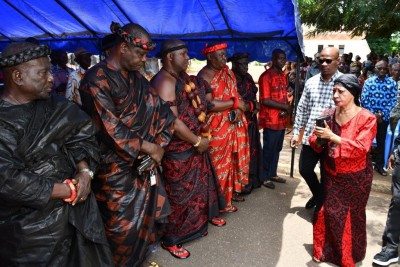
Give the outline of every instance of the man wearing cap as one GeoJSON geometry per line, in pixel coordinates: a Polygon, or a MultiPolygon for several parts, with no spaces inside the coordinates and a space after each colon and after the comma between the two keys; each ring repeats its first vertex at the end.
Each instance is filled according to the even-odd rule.
{"type": "Polygon", "coordinates": [[[75,105],[61,97],[50,95],[54,80],[50,72],[50,63],[48,57],[51,49],[46,45],[38,45],[26,43],[12,43],[5,48],[0,58],[0,66],[4,72],[5,87],[0,96],[0,257],[1,266],[112,266],[112,258],[105,235],[102,221],[94,196],[91,192],[91,179],[99,160],[97,145],[94,135],[96,131],[91,119],[75,105]]]}
{"type": "Polygon", "coordinates": [[[217,226],[223,226],[227,223],[218,216],[221,209],[225,208],[225,201],[208,151],[209,141],[209,128],[206,123],[206,111],[210,107],[205,98],[207,86],[205,82],[198,81],[195,76],[190,76],[185,72],[189,64],[188,47],[180,40],[168,40],[163,43],[161,54],[163,67],[151,81],[152,86],[156,89],[161,98],[169,104],[172,111],[184,124],[176,125],[174,135],[170,143],[165,148],[165,154],[162,164],[167,194],[173,211],[168,217],[167,230],[163,238],[163,247],[169,251],[176,258],[187,258],[191,253],[183,248],[182,244],[207,234],[208,221],[217,226]]]}
{"type": "Polygon", "coordinates": [[[259,126],[263,131],[263,173],[261,179],[264,186],[271,189],[275,188],[273,182],[282,183],[286,183],[285,179],[278,176],[277,171],[280,151],[282,150],[286,126],[290,110],[290,106],[288,102],[287,85],[287,81],[286,76],[282,70],[286,62],[286,55],[284,51],[280,49],[276,49],[272,51],[272,67],[263,73],[259,78],[260,94],[259,98],[261,103],[259,118],[259,126]]]}
{"type": "Polygon", "coordinates": [[[51,68],[51,74],[53,75],[54,79],[53,88],[52,86],[53,93],[58,95],[65,96],[67,84],[69,76],[73,70],[73,69],[67,66],[68,60],[68,56],[67,52],[60,50],[55,50],[57,51],[53,51],[51,56],[52,58],[52,63],[54,63],[51,68]]]}
{"type": "Polygon", "coordinates": [[[252,77],[248,72],[249,57],[249,53],[236,53],[227,60],[232,62],[232,71],[236,76],[238,92],[247,104],[249,108],[245,113],[246,118],[248,125],[249,144],[250,148],[249,182],[244,193],[250,193],[253,188],[261,187],[262,167],[262,150],[261,146],[257,115],[260,108],[260,104],[257,100],[257,95],[258,89],[252,77]]]}
{"type": "Polygon", "coordinates": [[[247,122],[243,112],[247,111],[248,107],[238,93],[236,80],[235,76],[226,64],[226,43],[215,43],[207,45],[201,52],[207,59],[207,65],[199,72],[198,76],[202,78],[211,86],[212,92],[207,94],[207,98],[214,105],[208,118],[208,124],[211,132],[210,149],[211,156],[217,173],[220,184],[225,195],[225,199],[227,203],[226,212],[237,212],[237,207],[232,205],[232,198],[236,198],[243,201],[239,195],[242,191],[248,182],[249,166],[249,144],[247,130],[247,122]]]}
{"type": "Polygon", "coordinates": [[[79,68],[71,73],[68,79],[67,87],[65,97],[69,100],[74,102],[80,106],[82,105],[80,95],[78,90],[80,85],[80,83],[83,78],[86,71],[87,71],[91,64],[91,58],[92,54],[85,49],[81,47],[76,50],[74,54],[75,56],[75,61],[79,64],[79,68]]]}
{"type": "Polygon", "coordinates": [[[82,102],[82,107],[92,118],[100,130],[99,137],[101,153],[101,161],[93,183],[93,187],[103,219],[107,236],[114,258],[115,266],[141,266],[149,252],[150,246],[155,240],[157,232],[157,223],[163,223],[170,212],[170,208],[157,166],[161,164],[164,153],[163,147],[169,143],[173,133],[175,117],[168,104],[161,100],[149,83],[138,71],[143,65],[146,60],[146,55],[156,47],[146,30],[138,24],[128,24],[122,27],[117,23],[111,23],[111,30],[116,36],[116,42],[110,50],[110,55],[103,61],[97,64],[87,71],[79,89],[82,102]]]}

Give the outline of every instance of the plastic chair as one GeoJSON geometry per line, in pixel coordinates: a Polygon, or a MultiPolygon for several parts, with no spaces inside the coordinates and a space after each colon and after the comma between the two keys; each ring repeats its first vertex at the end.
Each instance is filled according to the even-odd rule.
{"type": "Polygon", "coordinates": [[[385,160],[384,165],[386,168],[390,154],[393,149],[395,137],[396,137],[399,135],[400,127],[400,119],[396,126],[394,133],[393,134],[390,128],[390,123],[389,123],[387,131],[387,133],[385,141],[384,160],[385,160]]]}

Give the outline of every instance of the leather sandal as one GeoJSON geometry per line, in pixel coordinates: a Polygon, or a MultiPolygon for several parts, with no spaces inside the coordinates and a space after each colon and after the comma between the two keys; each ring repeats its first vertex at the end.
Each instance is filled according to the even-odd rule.
{"type": "Polygon", "coordinates": [[[278,176],[274,176],[276,177],[270,177],[269,180],[273,182],[282,183],[286,183],[286,179],[282,178],[278,176]]]}
{"type": "Polygon", "coordinates": [[[222,226],[226,225],[226,221],[220,217],[216,216],[217,217],[213,217],[210,221],[211,224],[218,227],[222,227],[222,226]]]}
{"type": "Polygon", "coordinates": [[[176,258],[181,259],[185,259],[189,257],[190,256],[190,252],[187,250],[183,248],[182,244],[180,244],[172,246],[167,246],[162,243],[161,244],[162,248],[166,250],[173,256],[176,258]]]}
{"type": "Polygon", "coordinates": [[[245,200],[245,198],[238,193],[233,193],[232,200],[232,201],[239,202],[244,202],[245,200]]]}

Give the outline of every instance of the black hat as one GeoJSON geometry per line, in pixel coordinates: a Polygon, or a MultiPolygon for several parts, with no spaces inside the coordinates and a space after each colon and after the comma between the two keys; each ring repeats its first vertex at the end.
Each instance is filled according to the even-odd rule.
{"type": "Polygon", "coordinates": [[[228,62],[231,62],[239,60],[245,58],[249,59],[249,53],[235,53],[235,54],[227,59],[228,62]]]}
{"type": "Polygon", "coordinates": [[[101,51],[105,51],[110,48],[114,46],[116,44],[117,40],[116,35],[114,34],[110,34],[105,36],[104,37],[101,41],[101,51]]]}

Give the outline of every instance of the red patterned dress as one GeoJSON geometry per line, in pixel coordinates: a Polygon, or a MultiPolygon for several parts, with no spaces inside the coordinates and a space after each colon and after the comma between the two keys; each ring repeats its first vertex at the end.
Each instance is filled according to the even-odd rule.
{"type": "MultiPolygon", "coordinates": [[[[248,183],[250,154],[249,147],[249,143],[247,129],[247,123],[244,113],[242,117],[243,126],[230,122],[228,118],[229,109],[222,111],[210,113],[208,120],[212,137],[210,143],[210,152],[218,177],[227,205],[231,207],[231,201],[233,192],[241,192],[248,183]]],[[[232,71],[226,65],[224,68],[216,72],[211,82],[212,93],[213,99],[225,101],[230,99],[235,96],[239,98],[237,87],[236,79],[232,71]]]]}
{"type": "Polygon", "coordinates": [[[314,258],[321,261],[334,263],[340,266],[353,266],[364,258],[367,244],[366,239],[366,216],[365,211],[371,187],[373,175],[372,163],[368,156],[372,142],[376,134],[377,129],[375,116],[364,108],[349,121],[340,127],[334,119],[334,108],[326,112],[333,115],[331,127],[332,131],[341,138],[341,146],[329,141],[325,149],[317,148],[316,143],[317,138],[314,132],[309,139],[311,147],[318,152],[324,153],[322,160],[324,176],[323,186],[324,190],[324,198],[322,204],[316,208],[314,216],[313,240],[314,246],[314,258]]]}
{"type": "MultiPolygon", "coordinates": [[[[252,111],[246,111],[245,114],[248,125],[248,131],[250,151],[249,176],[249,182],[246,187],[246,191],[249,192],[253,189],[261,186],[261,180],[263,168],[262,163],[262,151],[260,135],[258,123],[257,114],[252,111]]],[[[257,99],[257,95],[258,89],[251,75],[248,73],[239,80],[240,75],[236,75],[237,81],[238,92],[245,102],[251,102],[254,108],[256,107],[257,99]]]]}

